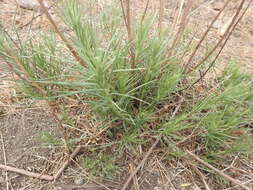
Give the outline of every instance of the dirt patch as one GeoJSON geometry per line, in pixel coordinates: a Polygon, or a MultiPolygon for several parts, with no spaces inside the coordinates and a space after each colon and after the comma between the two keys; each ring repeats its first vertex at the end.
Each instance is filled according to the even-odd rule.
{"type": "MultiPolygon", "coordinates": [[[[50,167],[52,164],[52,149],[45,146],[44,147],[40,139],[41,132],[44,130],[50,130],[51,127],[53,127],[52,123],[52,119],[46,113],[41,110],[37,109],[28,109],[26,110],[17,110],[15,113],[0,117],[0,130],[3,136],[3,141],[6,155],[7,165],[12,166],[34,172],[39,173],[52,173],[50,167]]],[[[9,180],[10,188],[15,189],[19,189],[23,187],[29,183],[34,183],[33,179],[28,178],[14,173],[9,172],[8,175],[9,180]]],[[[0,162],[4,164],[4,158],[2,153],[0,156],[0,162]]],[[[0,173],[0,178],[4,178],[6,172],[2,171],[0,173]]],[[[0,186],[3,190],[5,188],[5,184],[1,182],[0,186]]],[[[1,148],[1,152],[4,152],[3,148],[1,148]]]]}

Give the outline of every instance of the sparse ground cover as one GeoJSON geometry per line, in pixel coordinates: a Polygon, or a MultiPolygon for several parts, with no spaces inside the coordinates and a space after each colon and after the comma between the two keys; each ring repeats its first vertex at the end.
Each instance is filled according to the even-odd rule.
{"type": "MultiPolygon", "coordinates": [[[[56,35],[45,35],[43,31],[49,31],[45,26],[50,26],[44,15],[31,26],[17,21],[18,15],[24,15],[27,11],[14,9],[15,17],[10,19],[23,27],[18,30],[20,37],[13,32],[11,38],[1,39],[4,62],[14,65],[15,77],[3,67],[1,77],[10,80],[3,80],[1,87],[1,113],[2,151],[1,164],[7,159],[7,164],[33,172],[54,175],[78,144],[83,146],[72,162],[54,183],[27,177],[8,172],[8,181],[2,170],[1,187],[6,189],[6,180],[12,189],[122,189],[128,178],[136,169],[154,143],[156,144],[144,164],[133,177],[128,189],[240,189],[237,183],[242,183],[250,189],[252,184],[252,77],[250,76],[252,59],[251,28],[248,23],[252,17],[252,6],[247,0],[243,7],[249,6],[247,14],[241,21],[223,52],[214,67],[209,67],[216,54],[207,55],[226,29],[226,17],[233,16],[241,2],[232,2],[222,14],[223,20],[216,20],[216,29],[212,28],[206,42],[202,43],[196,56],[191,60],[192,53],[207,27],[202,11],[207,11],[210,25],[213,16],[222,10],[222,6],[199,2],[192,7],[193,14],[185,31],[175,25],[174,31],[166,30],[172,28],[180,8],[175,11],[175,3],[162,4],[151,0],[144,19],[146,2],[137,2],[131,13],[131,17],[128,17],[127,4],[123,3],[125,8],[123,16],[120,4],[111,5],[104,2],[85,3],[84,9],[70,1],[64,7],[63,3],[58,10],[63,17],[64,24],[54,15],[58,28],[79,54],[71,59],[71,54],[56,35]],[[233,51],[244,53],[244,48],[229,47],[239,42],[245,44],[246,55],[241,57],[233,56],[233,51]],[[219,174],[196,159],[187,151],[190,151],[219,170],[219,174]],[[153,10],[160,10],[156,17],[148,17],[153,10]],[[14,45],[17,39],[21,40],[21,50],[14,45]],[[232,177],[232,181],[224,178],[223,173],[232,177]],[[203,78],[206,69],[211,71],[203,78]],[[200,25],[196,29],[196,20],[200,25]],[[246,35],[248,40],[242,40],[246,35]],[[13,81],[13,76],[19,83],[13,81]],[[202,61],[207,56],[206,62],[202,61]]],[[[177,25],[184,27],[184,23],[179,18],[177,25]]],[[[187,11],[187,6],[181,13],[182,19],[187,11]]],[[[7,30],[9,25],[3,24],[7,30]]],[[[8,5],[12,2],[2,2],[8,5]]]]}

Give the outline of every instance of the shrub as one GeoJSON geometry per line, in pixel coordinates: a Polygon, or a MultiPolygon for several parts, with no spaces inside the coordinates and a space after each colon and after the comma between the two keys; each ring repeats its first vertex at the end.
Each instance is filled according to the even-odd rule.
{"type": "MultiPolygon", "coordinates": [[[[150,142],[150,137],[162,135],[163,143],[169,146],[175,146],[182,151],[185,147],[180,145],[191,140],[189,144],[209,156],[215,157],[236,151],[246,151],[253,145],[250,130],[253,107],[252,101],[253,95],[253,86],[250,77],[240,71],[236,64],[230,64],[221,76],[214,76],[211,81],[205,78],[211,71],[222,49],[245,12],[241,7],[246,1],[242,1],[231,23],[224,35],[210,51],[207,55],[200,56],[196,53],[207,34],[205,34],[195,48],[190,39],[187,46],[184,41],[191,35],[187,32],[187,26],[190,4],[186,4],[183,10],[179,28],[172,28],[168,30],[155,25],[160,22],[161,13],[156,16],[149,16],[146,11],[141,17],[133,18],[129,17],[129,10],[123,8],[123,14],[116,5],[107,7],[99,14],[93,15],[86,6],[87,15],[82,13],[83,7],[75,0],[66,0],[61,5],[61,17],[71,31],[68,35],[60,31],[55,24],[57,31],[64,43],[57,41],[53,34],[43,34],[39,40],[32,39],[20,43],[10,37],[6,31],[2,31],[0,39],[0,51],[10,70],[18,76],[17,83],[21,88],[25,95],[37,99],[46,99],[50,106],[53,102],[59,105],[62,98],[69,96],[89,105],[98,120],[102,120],[108,127],[106,131],[107,138],[118,143],[120,149],[132,148],[132,144],[144,144],[150,142]],[[220,44],[222,47],[218,53],[214,55],[220,44]],[[62,48],[65,43],[70,50],[62,48]],[[198,69],[202,70],[200,77],[198,69]],[[71,54],[76,59],[71,59],[71,54]]],[[[222,9],[212,23],[216,20],[224,9],[222,9]]],[[[90,161],[86,160],[87,167],[94,167],[89,165],[90,161]]],[[[206,32],[210,31],[210,26],[206,32]]]]}

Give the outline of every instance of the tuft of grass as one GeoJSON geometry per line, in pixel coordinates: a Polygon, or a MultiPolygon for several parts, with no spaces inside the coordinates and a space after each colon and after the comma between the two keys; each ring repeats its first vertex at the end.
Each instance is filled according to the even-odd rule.
{"type": "Polygon", "coordinates": [[[62,144],[62,143],[59,139],[58,137],[57,137],[51,132],[47,130],[43,130],[45,131],[42,131],[39,138],[40,138],[40,140],[42,143],[43,144],[47,146],[51,146],[55,147],[63,145],[62,144]]]}
{"type": "MultiPolygon", "coordinates": [[[[137,156],[139,148],[146,149],[155,137],[162,135],[161,151],[167,152],[168,148],[172,150],[172,156],[181,157],[186,149],[193,149],[210,161],[222,158],[235,152],[246,152],[252,148],[252,137],[250,132],[252,123],[253,109],[253,85],[250,77],[240,71],[238,65],[230,63],[221,76],[216,76],[210,81],[205,78],[212,70],[219,55],[237,24],[241,19],[248,7],[244,9],[245,0],[240,1],[240,5],[229,27],[220,40],[200,59],[196,53],[210,30],[211,26],[206,31],[197,45],[193,46],[192,39],[187,46],[184,40],[190,38],[187,25],[191,8],[191,1],[181,5],[176,21],[170,29],[161,24],[161,18],[164,13],[161,7],[158,15],[149,15],[146,9],[142,17],[131,18],[130,2],[105,6],[101,13],[93,14],[92,9],[95,5],[90,2],[86,7],[74,0],[63,0],[59,6],[61,19],[67,25],[71,32],[67,33],[60,32],[54,20],[50,20],[63,42],[58,42],[53,34],[45,35],[39,40],[31,39],[19,45],[3,30],[0,36],[0,56],[4,58],[12,72],[20,78],[17,82],[25,95],[35,99],[45,99],[54,109],[57,104],[55,113],[66,119],[57,119],[61,124],[65,122],[75,126],[75,122],[65,120],[73,115],[66,116],[67,104],[63,101],[65,97],[69,97],[84,105],[89,105],[97,121],[105,126],[91,131],[99,134],[97,142],[115,143],[114,149],[122,154],[128,151],[137,156]],[[64,49],[63,45],[67,46],[68,50],[64,49]],[[101,128],[105,133],[100,133],[101,128]]],[[[93,175],[100,175],[107,176],[117,168],[112,157],[101,152],[95,157],[84,159],[83,164],[93,175]]],[[[87,128],[87,133],[81,134],[86,143],[91,130],[87,128]]],[[[212,22],[216,21],[229,2],[227,2],[212,22]]],[[[55,141],[49,134],[45,133],[48,142],[55,141]]]]}
{"type": "Polygon", "coordinates": [[[91,175],[95,176],[111,178],[115,177],[119,172],[119,168],[115,163],[114,157],[113,159],[111,155],[109,155],[105,154],[101,152],[92,157],[87,157],[83,158],[81,162],[81,166],[88,171],[91,175]]]}

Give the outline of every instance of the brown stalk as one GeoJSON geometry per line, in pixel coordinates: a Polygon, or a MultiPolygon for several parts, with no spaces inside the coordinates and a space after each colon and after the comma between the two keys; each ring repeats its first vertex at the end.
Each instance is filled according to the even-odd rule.
{"type": "MultiPolygon", "coordinates": [[[[10,50],[10,48],[3,44],[5,51],[9,56],[13,58],[15,62],[19,67],[21,71],[22,71],[24,75],[22,76],[17,72],[16,72],[11,64],[7,63],[13,73],[14,72],[21,79],[25,81],[31,85],[33,87],[40,92],[43,97],[47,97],[47,93],[39,84],[32,80],[30,80],[30,75],[26,70],[23,65],[20,61],[18,57],[10,50]]],[[[67,140],[67,135],[63,126],[62,125],[62,121],[59,116],[58,116],[54,107],[55,106],[53,102],[48,100],[46,100],[50,108],[52,113],[59,124],[64,136],[64,139],[67,140]]]]}
{"type": "Polygon", "coordinates": [[[126,182],[124,184],[121,190],[126,190],[128,187],[133,178],[137,173],[139,170],[144,164],[152,152],[155,147],[156,147],[160,140],[161,136],[158,136],[156,139],[156,140],[148,151],[145,155],[143,159],[140,163],[134,170],[128,178],[126,182]]]}
{"type": "MultiPolygon", "coordinates": [[[[148,158],[152,152],[153,150],[157,145],[162,137],[162,134],[160,134],[160,135],[156,137],[156,140],[149,149],[146,153],[144,157],[137,167],[132,171],[129,177],[128,177],[121,190],[126,190],[128,187],[130,183],[140,169],[145,163],[148,158]]],[[[181,106],[181,102],[175,109],[173,113],[172,114],[171,119],[175,117],[179,110],[181,106]]]]}
{"type": "Polygon", "coordinates": [[[164,13],[164,0],[159,0],[159,13],[158,26],[160,32],[162,29],[162,21],[164,13]]]}
{"type": "Polygon", "coordinates": [[[193,86],[203,79],[208,72],[213,66],[221,53],[230,37],[232,34],[234,30],[245,14],[248,9],[250,5],[253,0],[251,0],[248,4],[247,6],[241,15],[238,19],[233,26],[231,30],[227,36],[223,44],[222,45],[222,46],[218,53],[215,57],[214,59],[206,70],[200,77],[199,79],[198,79],[193,83],[189,86],[182,90],[188,89],[188,88],[193,86]]]}
{"type": "Polygon", "coordinates": [[[56,23],[51,16],[48,11],[44,4],[43,0],[37,0],[39,3],[41,7],[47,18],[51,24],[54,28],[55,31],[60,37],[67,47],[74,57],[78,63],[84,67],[88,67],[87,66],[84,61],[80,58],[78,54],[75,50],[70,44],[68,41],[60,31],[58,28],[57,24],[56,23]]]}
{"type": "Polygon", "coordinates": [[[178,0],[174,10],[173,11],[173,15],[175,15],[173,19],[172,25],[171,29],[172,27],[172,34],[174,34],[175,33],[178,22],[178,20],[177,20],[179,15],[179,11],[177,11],[179,2],[178,0]]]}
{"type": "Polygon", "coordinates": [[[189,67],[188,66],[192,61],[192,60],[196,53],[203,41],[206,37],[213,25],[216,21],[227,6],[230,1],[231,0],[227,0],[223,7],[222,8],[212,21],[211,23],[203,35],[201,39],[198,43],[197,45],[186,64],[185,68],[189,67]]]}
{"type": "Polygon", "coordinates": [[[192,169],[195,170],[195,171],[199,176],[204,184],[206,190],[211,190],[210,187],[209,188],[207,181],[206,183],[205,177],[199,170],[195,165],[191,165],[192,169]]]}
{"type": "MultiPolygon", "coordinates": [[[[134,190],[140,190],[139,184],[138,183],[138,179],[136,175],[133,177],[134,190]]],[[[131,172],[134,171],[135,168],[133,164],[131,163],[129,167],[131,172]]]]}
{"type": "Polygon", "coordinates": [[[132,37],[131,22],[131,13],[130,4],[130,0],[126,0],[126,14],[127,24],[127,28],[130,41],[131,39],[132,41],[132,37]]]}
{"type": "Polygon", "coordinates": [[[69,157],[63,164],[61,168],[57,171],[57,172],[53,177],[55,182],[57,179],[58,179],[61,174],[66,168],[69,164],[79,152],[80,151],[82,147],[81,146],[77,146],[70,156],[69,157]]]}
{"type": "Polygon", "coordinates": [[[192,43],[197,33],[198,32],[194,32],[193,36],[191,38],[187,44],[185,48],[185,50],[180,58],[181,61],[185,56],[187,52],[190,48],[190,46],[192,43]]]}
{"type": "Polygon", "coordinates": [[[131,59],[131,67],[133,70],[136,66],[135,65],[135,53],[133,45],[132,26],[131,28],[131,15],[130,0],[126,0],[126,8],[123,7],[125,7],[123,1],[124,0],[120,0],[121,7],[123,15],[124,21],[127,31],[128,37],[130,48],[129,47],[131,59]]]}
{"type": "Polygon", "coordinates": [[[6,170],[9,171],[18,173],[24,175],[31,177],[32,177],[45,180],[50,181],[54,180],[54,177],[52,176],[39,174],[39,173],[30,172],[23,169],[15,168],[13,167],[0,164],[0,169],[6,170]]]}
{"type": "Polygon", "coordinates": [[[243,183],[231,177],[219,170],[203,160],[198,157],[198,156],[191,152],[187,150],[185,151],[194,158],[194,159],[203,164],[207,167],[211,169],[223,177],[235,184],[246,190],[249,190],[252,189],[247,186],[243,184],[241,184],[243,183]]]}
{"type": "Polygon", "coordinates": [[[84,145],[79,144],[75,149],[71,155],[69,157],[64,163],[62,166],[54,176],[54,181],[56,181],[64,170],[65,170],[74,158],[79,152],[81,149],[82,148],[89,145],[91,141],[95,139],[105,131],[112,126],[107,126],[109,127],[104,128],[100,131],[89,138],[86,144],[84,145]]]}
{"type": "Polygon", "coordinates": [[[150,0],[147,0],[144,12],[143,12],[141,20],[141,22],[142,24],[144,20],[147,13],[148,8],[150,0]]]}
{"type": "Polygon", "coordinates": [[[229,33],[231,28],[234,24],[239,14],[242,9],[245,2],[245,0],[242,0],[239,7],[238,8],[235,15],[234,16],[230,24],[226,30],[224,34],[218,42],[213,48],[206,56],[206,57],[195,66],[191,70],[187,72],[187,74],[191,73],[193,71],[201,65],[210,57],[223,41],[227,36],[229,33]]]}
{"type": "MultiPolygon", "coordinates": [[[[2,149],[4,162],[5,166],[7,165],[7,161],[6,154],[5,146],[3,136],[1,131],[0,134],[0,135],[2,143],[2,149]]],[[[9,184],[8,173],[6,170],[5,174],[6,188],[6,190],[9,190],[9,184]]]]}
{"type": "MultiPolygon", "coordinates": [[[[46,91],[42,88],[35,82],[30,80],[30,75],[26,70],[23,65],[20,61],[17,56],[13,54],[9,47],[8,47],[3,44],[3,46],[5,50],[5,51],[8,55],[14,59],[15,63],[19,66],[21,70],[24,74],[24,76],[22,76],[19,74],[16,75],[19,76],[22,80],[23,79],[29,83],[35,88],[44,96],[46,95],[46,91]]],[[[15,74],[18,73],[14,71],[14,68],[10,65],[12,64],[8,64],[8,65],[12,70],[15,74]]]]}
{"type": "MultiPolygon", "coordinates": [[[[16,48],[20,50],[20,47],[10,34],[4,29],[3,30],[3,31],[6,35],[12,42],[15,46],[16,48]]],[[[0,23],[0,27],[3,28],[3,27],[0,23]]]]}
{"type": "Polygon", "coordinates": [[[177,13],[176,18],[175,24],[177,25],[181,19],[182,17],[182,13],[185,5],[185,1],[187,0],[181,0],[181,2],[178,1],[177,7],[178,9],[177,13]]]}
{"type": "Polygon", "coordinates": [[[185,5],[185,6],[182,17],[181,18],[181,19],[178,31],[177,32],[176,36],[173,41],[172,44],[171,49],[170,47],[169,57],[174,54],[175,47],[176,47],[178,42],[179,42],[181,37],[182,37],[183,32],[186,26],[188,21],[188,17],[190,10],[192,6],[192,0],[188,0],[186,4],[185,5]]]}

